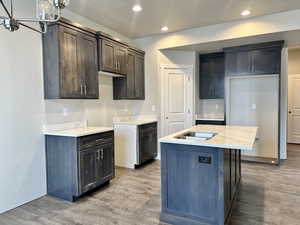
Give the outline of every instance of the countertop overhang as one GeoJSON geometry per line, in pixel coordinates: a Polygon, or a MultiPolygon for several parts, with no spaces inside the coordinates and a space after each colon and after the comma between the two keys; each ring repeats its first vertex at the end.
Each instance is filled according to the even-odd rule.
{"type": "Polygon", "coordinates": [[[176,133],[160,139],[159,142],[162,143],[189,145],[201,146],[221,148],[231,149],[248,150],[252,150],[256,138],[258,127],[236,126],[226,126],[204,125],[199,125],[176,133]],[[215,132],[218,134],[212,138],[208,140],[191,140],[181,139],[175,138],[187,132],[202,132],[200,131],[209,132],[215,132]]]}
{"type": "Polygon", "coordinates": [[[44,131],[44,134],[47,135],[56,136],[75,137],[79,137],[91,135],[101,133],[112,131],[115,130],[111,127],[84,127],[82,128],[77,128],[62,130],[52,131],[44,131]]]}
{"type": "Polygon", "coordinates": [[[126,125],[131,126],[129,125],[134,126],[144,125],[147,124],[154,123],[158,122],[158,121],[154,119],[152,120],[136,120],[120,121],[116,121],[115,120],[114,125],[126,125]]]}

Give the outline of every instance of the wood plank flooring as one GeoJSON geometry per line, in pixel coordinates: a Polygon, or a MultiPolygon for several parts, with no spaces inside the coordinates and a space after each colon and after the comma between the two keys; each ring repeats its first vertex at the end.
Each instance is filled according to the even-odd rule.
{"type": "MultiPolygon", "coordinates": [[[[117,178],[113,180],[110,186],[92,193],[75,203],[70,203],[46,196],[10,211],[0,215],[0,225],[116,225],[167,225],[159,222],[160,202],[160,165],[158,161],[141,169],[135,170],[117,169],[117,178]]],[[[232,225],[300,225],[300,145],[288,145],[288,152],[289,159],[280,168],[275,166],[267,165],[260,165],[251,163],[242,165],[243,176],[241,189],[237,203],[234,209],[232,225]]]]}

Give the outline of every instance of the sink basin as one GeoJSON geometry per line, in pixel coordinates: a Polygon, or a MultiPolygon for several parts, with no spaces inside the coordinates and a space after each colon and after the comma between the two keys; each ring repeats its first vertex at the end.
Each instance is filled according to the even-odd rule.
{"type": "Polygon", "coordinates": [[[212,138],[218,134],[214,132],[204,132],[198,131],[200,132],[188,132],[176,137],[177,139],[194,140],[208,140],[212,138]]]}

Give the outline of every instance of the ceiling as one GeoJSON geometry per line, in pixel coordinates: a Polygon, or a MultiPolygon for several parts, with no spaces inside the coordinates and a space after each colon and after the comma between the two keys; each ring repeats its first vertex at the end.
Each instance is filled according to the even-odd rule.
{"type": "Polygon", "coordinates": [[[284,40],[285,42],[285,46],[289,48],[290,49],[295,48],[299,48],[300,46],[300,40],[299,38],[300,34],[300,30],[297,30],[293,31],[280,32],[268,34],[253,36],[252,36],[241,38],[232,39],[219,41],[203,43],[194,45],[190,45],[179,47],[167,49],[164,50],[168,50],[191,51],[196,51],[202,54],[210,53],[215,52],[222,52],[224,48],[251,44],[267,42],[284,40]]]}
{"type": "Polygon", "coordinates": [[[284,11],[292,10],[300,8],[300,0],[71,0],[68,8],[72,11],[88,18],[91,20],[106,26],[130,38],[136,38],[148,36],[161,33],[161,26],[168,26],[170,32],[193,28],[207,25],[216,24],[242,19],[244,18],[239,14],[244,10],[249,9],[252,13],[250,17],[266,15],[284,11]],[[135,14],[132,10],[133,5],[138,3],[143,7],[143,11],[135,14]]]}

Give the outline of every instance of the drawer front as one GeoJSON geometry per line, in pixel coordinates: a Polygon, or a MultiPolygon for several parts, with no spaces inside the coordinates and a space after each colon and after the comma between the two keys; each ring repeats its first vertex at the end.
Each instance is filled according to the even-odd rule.
{"type": "Polygon", "coordinates": [[[114,132],[113,131],[109,132],[108,132],[92,135],[87,136],[80,138],[79,144],[80,142],[80,150],[88,148],[95,146],[109,143],[113,143],[114,141],[114,132]]]}
{"type": "Polygon", "coordinates": [[[226,125],[225,121],[219,121],[205,120],[196,120],[196,125],[226,125]]]}
{"type": "Polygon", "coordinates": [[[157,122],[155,122],[153,123],[141,125],[139,127],[140,130],[157,129],[157,122]]]}

